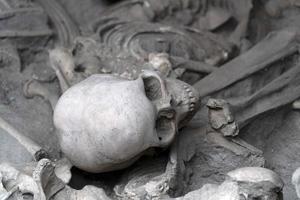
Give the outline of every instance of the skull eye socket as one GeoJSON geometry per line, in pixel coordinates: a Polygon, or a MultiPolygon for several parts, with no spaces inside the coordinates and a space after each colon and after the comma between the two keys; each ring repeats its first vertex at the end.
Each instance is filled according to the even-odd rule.
{"type": "Polygon", "coordinates": [[[152,101],[154,101],[158,99],[162,98],[161,84],[159,80],[156,78],[152,77],[148,77],[143,79],[144,83],[146,96],[152,101]]]}

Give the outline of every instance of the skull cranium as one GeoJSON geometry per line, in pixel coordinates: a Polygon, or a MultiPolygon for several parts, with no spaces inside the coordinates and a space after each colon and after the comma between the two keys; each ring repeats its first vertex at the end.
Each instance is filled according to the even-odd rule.
{"type": "Polygon", "coordinates": [[[86,171],[95,173],[109,171],[124,168],[133,163],[146,150],[152,147],[165,147],[172,143],[178,128],[182,127],[194,114],[198,107],[199,100],[197,92],[192,87],[185,83],[178,80],[170,79],[164,79],[160,75],[153,71],[144,71],[137,79],[132,81],[111,75],[94,75],[75,85],[66,91],[59,100],[54,111],[54,123],[56,127],[62,150],[75,166],[86,171]]]}

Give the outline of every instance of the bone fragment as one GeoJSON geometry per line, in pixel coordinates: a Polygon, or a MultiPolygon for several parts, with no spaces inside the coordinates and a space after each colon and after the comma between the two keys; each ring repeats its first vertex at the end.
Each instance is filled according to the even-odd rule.
{"type": "Polygon", "coordinates": [[[0,128],[1,128],[6,131],[17,140],[18,140],[18,142],[24,146],[33,157],[35,160],[39,160],[47,156],[47,154],[45,150],[35,142],[33,141],[29,138],[25,136],[12,126],[6,121],[1,117],[0,118],[0,128]]]}

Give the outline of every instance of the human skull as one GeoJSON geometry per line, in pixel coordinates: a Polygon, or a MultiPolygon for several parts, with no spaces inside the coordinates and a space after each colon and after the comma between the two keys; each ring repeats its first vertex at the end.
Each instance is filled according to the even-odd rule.
{"type": "Polygon", "coordinates": [[[103,74],[93,75],[81,82],[68,89],[60,98],[54,111],[54,124],[57,129],[58,136],[62,151],[76,167],[89,172],[96,173],[115,170],[124,168],[128,166],[141,156],[144,151],[152,147],[167,147],[173,140],[176,134],[178,128],[182,127],[195,113],[199,105],[199,96],[195,89],[185,83],[178,80],[170,79],[163,79],[160,75],[153,71],[145,71],[135,80],[127,80],[116,76],[103,74]]]}

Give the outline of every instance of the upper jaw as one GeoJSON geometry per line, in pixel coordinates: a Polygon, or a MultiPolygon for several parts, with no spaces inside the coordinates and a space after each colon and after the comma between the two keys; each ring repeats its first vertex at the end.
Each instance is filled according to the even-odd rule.
{"type": "Polygon", "coordinates": [[[177,120],[179,128],[183,127],[194,115],[198,110],[200,106],[200,96],[197,90],[188,84],[179,80],[173,79],[168,79],[167,81],[166,79],[166,84],[170,94],[171,94],[172,98],[171,106],[174,106],[175,111],[176,109],[177,120]]]}

